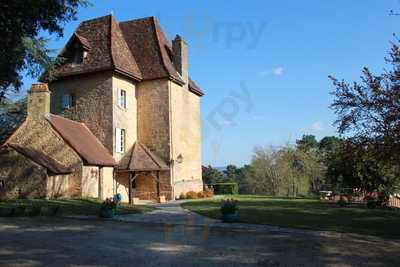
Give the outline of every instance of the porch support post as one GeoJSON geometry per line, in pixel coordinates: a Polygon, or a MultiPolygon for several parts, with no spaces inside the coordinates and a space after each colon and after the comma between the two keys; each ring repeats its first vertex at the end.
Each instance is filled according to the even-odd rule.
{"type": "Polygon", "coordinates": [[[157,171],[157,176],[156,180],[157,184],[157,196],[160,197],[160,174],[159,176],[160,172],[161,171],[157,171]]]}
{"type": "Polygon", "coordinates": [[[129,182],[128,188],[129,188],[128,192],[129,190],[128,196],[129,194],[129,204],[132,205],[132,179],[133,175],[130,171],[129,175],[128,184],[129,182]]]}

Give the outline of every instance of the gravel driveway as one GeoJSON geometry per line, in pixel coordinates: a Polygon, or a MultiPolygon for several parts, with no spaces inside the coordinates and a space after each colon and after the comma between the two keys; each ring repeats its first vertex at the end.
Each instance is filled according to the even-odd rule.
{"type": "Polygon", "coordinates": [[[0,266],[395,266],[400,266],[400,242],[390,241],[375,238],[344,235],[337,235],[330,237],[321,237],[296,233],[233,231],[226,229],[180,225],[168,225],[160,226],[142,223],[52,218],[0,218],[0,266]]]}

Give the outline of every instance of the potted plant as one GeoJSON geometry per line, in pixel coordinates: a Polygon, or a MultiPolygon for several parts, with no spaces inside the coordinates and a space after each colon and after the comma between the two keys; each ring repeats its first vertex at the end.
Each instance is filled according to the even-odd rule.
{"type": "Polygon", "coordinates": [[[229,223],[238,221],[238,208],[237,203],[239,202],[233,199],[228,199],[226,200],[222,200],[220,211],[221,211],[222,219],[223,222],[227,222],[229,223]]]}
{"type": "Polygon", "coordinates": [[[117,204],[117,203],[114,199],[110,198],[107,198],[102,204],[100,210],[100,217],[105,218],[113,218],[116,212],[117,204]]]}

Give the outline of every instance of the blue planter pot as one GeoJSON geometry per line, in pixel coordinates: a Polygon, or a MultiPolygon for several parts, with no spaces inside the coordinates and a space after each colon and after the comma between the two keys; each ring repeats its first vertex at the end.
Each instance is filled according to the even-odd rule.
{"type": "Polygon", "coordinates": [[[228,214],[223,214],[222,217],[222,221],[227,223],[231,223],[238,222],[239,218],[237,211],[236,213],[228,214]]]}

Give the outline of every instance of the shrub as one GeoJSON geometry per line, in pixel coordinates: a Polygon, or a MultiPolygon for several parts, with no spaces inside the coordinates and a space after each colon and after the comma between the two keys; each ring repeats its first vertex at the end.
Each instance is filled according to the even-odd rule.
{"type": "Polygon", "coordinates": [[[183,200],[186,199],[186,195],[183,193],[181,193],[179,197],[179,199],[183,200]]]}
{"type": "Polygon", "coordinates": [[[376,208],[378,203],[376,198],[371,196],[368,196],[364,199],[367,203],[367,208],[373,209],[376,208]]]}
{"type": "Polygon", "coordinates": [[[197,197],[200,198],[204,198],[205,196],[204,192],[202,191],[201,191],[197,193],[197,197]]]}
{"type": "Polygon", "coordinates": [[[190,191],[186,193],[186,198],[189,199],[196,199],[198,198],[198,194],[197,193],[193,191],[190,191]]]}
{"type": "Polygon", "coordinates": [[[214,196],[214,192],[211,190],[208,189],[204,191],[203,192],[204,197],[209,198],[214,196]]]}
{"type": "Polygon", "coordinates": [[[239,192],[239,188],[237,183],[217,183],[213,185],[215,195],[216,194],[238,194],[239,192]]]}
{"type": "Polygon", "coordinates": [[[238,208],[237,205],[238,203],[239,202],[233,199],[225,199],[227,200],[222,200],[221,206],[220,210],[222,215],[224,216],[225,215],[234,214],[237,212],[238,208]]]}
{"type": "Polygon", "coordinates": [[[113,198],[107,198],[102,204],[100,208],[100,214],[99,212],[100,217],[107,218],[111,218],[115,215],[117,208],[118,204],[117,200],[116,202],[113,198]]]}
{"type": "Polygon", "coordinates": [[[341,207],[345,207],[347,203],[347,201],[343,198],[342,197],[338,200],[337,204],[341,207]]]}

